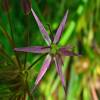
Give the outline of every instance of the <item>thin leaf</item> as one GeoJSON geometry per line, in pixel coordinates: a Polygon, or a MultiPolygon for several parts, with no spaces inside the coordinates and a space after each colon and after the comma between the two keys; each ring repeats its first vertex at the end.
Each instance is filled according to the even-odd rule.
{"type": "MultiPolygon", "coordinates": [[[[0,28],[3,34],[8,40],[12,47],[13,49],[15,46],[15,45],[14,41],[5,30],[1,25],[0,28]]],[[[14,52],[16,57],[17,63],[21,69],[21,66],[19,58],[16,52],[14,52]]]]}
{"type": "Polygon", "coordinates": [[[12,39],[2,26],[0,24],[0,29],[5,37],[7,38],[11,46],[14,47],[15,45],[12,39]]]}
{"type": "Polygon", "coordinates": [[[42,58],[47,54],[45,54],[40,56],[26,69],[29,70],[34,67],[32,66],[34,65],[35,67],[35,63],[36,65],[40,60],[42,58]]]}
{"type": "Polygon", "coordinates": [[[11,63],[15,65],[16,64],[10,56],[6,53],[4,49],[0,48],[0,56],[2,56],[9,61],[13,62],[11,63]]]}

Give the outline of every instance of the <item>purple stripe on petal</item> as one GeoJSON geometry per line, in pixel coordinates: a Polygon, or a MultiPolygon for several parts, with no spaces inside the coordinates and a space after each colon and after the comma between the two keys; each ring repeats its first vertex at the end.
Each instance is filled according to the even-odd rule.
{"type": "Polygon", "coordinates": [[[40,70],[40,71],[37,78],[35,82],[35,85],[39,85],[38,84],[42,78],[49,67],[50,65],[51,60],[51,56],[48,54],[46,57],[41,69],[40,70]]]}
{"type": "Polygon", "coordinates": [[[65,15],[62,21],[61,22],[61,23],[58,29],[54,38],[53,44],[54,43],[55,43],[59,42],[61,35],[65,25],[67,19],[68,11],[65,13],[65,15]]]}
{"type": "Polygon", "coordinates": [[[60,67],[62,67],[62,63],[61,59],[57,54],[54,58],[55,63],[56,65],[56,69],[60,77],[64,90],[66,90],[66,87],[64,77],[62,72],[62,68],[60,67]]]}
{"type": "Polygon", "coordinates": [[[31,9],[32,13],[36,21],[41,32],[44,39],[49,46],[51,43],[50,37],[49,36],[46,30],[41,22],[37,16],[32,8],[31,9]]]}
{"type": "Polygon", "coordinates": [[[14,48],[15,52],[16,51],[28,52],[35,53],[47,53],[51,50],[50,49],[49,47],[37,46],[31,46],[33,47],[28,47],[18,48],[14,48]]]}

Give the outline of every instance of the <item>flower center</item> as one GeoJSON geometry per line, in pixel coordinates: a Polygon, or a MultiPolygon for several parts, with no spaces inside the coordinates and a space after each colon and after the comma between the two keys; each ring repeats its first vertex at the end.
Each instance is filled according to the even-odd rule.
{"type": "Polygon", "coordinates": [[[51,44],[50,52],[53,56],[54,55],[58,52],[59,48],[56,44],[51,44]]]}

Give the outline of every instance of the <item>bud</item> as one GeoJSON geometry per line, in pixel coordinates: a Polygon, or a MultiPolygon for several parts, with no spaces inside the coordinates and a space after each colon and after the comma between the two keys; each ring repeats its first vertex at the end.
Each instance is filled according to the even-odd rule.
{"type": "Polygon", "coordinates": [[[9,0],[4,0],[2,1],[3,5],[3,9],[7,12],[8,12],[10,7],[9,4],[9,0]]]}
{"type": "Polygon", "coordinates": [[[28,15],[30,13],[31,9],[31,5],[30,0],[21,0],[21,4],[25,14],[28,15]]]}

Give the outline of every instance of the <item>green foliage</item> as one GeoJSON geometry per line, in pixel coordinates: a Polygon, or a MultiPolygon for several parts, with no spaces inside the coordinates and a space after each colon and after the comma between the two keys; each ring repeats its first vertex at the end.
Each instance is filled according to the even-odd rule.
{"type": "Polygon", "coordinates": [[[80,58],[76,57],[68,57],[64,58],[64,65],[62,66],[65,77],[67,88],[67,92],[65,95],[59,78],[56,74],[53,63],[38,86],[31,95],[32,86],[34,86],[34,82],[44,60],[44,55],[37,55],[29,53],[14,52],[13,47],[21,47],[39,45],[46,45],[41,35],[37,25],[31,13],[25,14],[20,1],[22,0],[9,0],[9,10],[5,10],[3,6],[3,2],[7,0],[0,0],[0,100],[45,100],[65,100],[63,99],[72,100],[90,100],[97,97],[100,100],[100,85],[96,85],[100,83],[100,33],[100,0],[63,0],[30,0],[32,7],[38,16],[44,24],[50,34],[49,28],[48,30],[47,24],[51,25],[53,35],[55,35],[56,30],[58,26],[58,24],[61,20],[64,14],[67,9],[69,10],[68,20],[59,44],[62,45],[73,44],[73,50],[81,53],[82,55],[80,58]],[[42,56],[41,61],[39,58],[42,56]]]}

